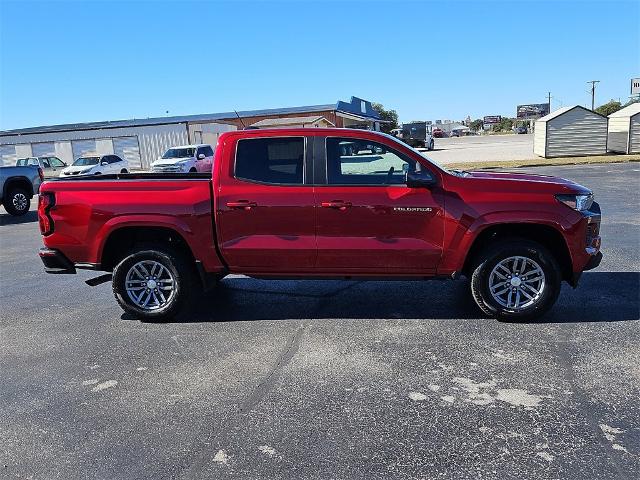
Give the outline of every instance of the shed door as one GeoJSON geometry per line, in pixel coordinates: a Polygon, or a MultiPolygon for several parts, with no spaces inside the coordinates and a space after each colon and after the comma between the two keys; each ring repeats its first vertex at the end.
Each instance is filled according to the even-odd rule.
{"type": "Polygon", "coordinates": [[[0,145],[0,160],[3,165],[14,165],[17,159],[15,145],[0,145]]]}
{"type": "Polygon", "coordinates": [[[96,154],[96,142],[94,138],[89,140],[76,140],[72,141],[72,149],[74,161],[78,158],[84,155],[89,154],[96,154]]]}
{"type": "Polygon", "coordinates": [[[113,138],[113,145],[114,153],[120,157],[128,161],[130,168],[142,169],[139,145],[137,136],[131,136],[129,137],[119,137],[113,138]]]}
{"type": "Polygon", "coordinates": [[[640,153],[640,115],[637,114],[630,118],[629,144],[628,154],[635,154],[640,153]]]}
{"type": "Polygon", "coordinates": [[[32,149],[32,154],[34,157],[45,156],[56,156],[55,146],[54,142],[44,142],[42,143],[34,143],[31,145],[32,149]]]}

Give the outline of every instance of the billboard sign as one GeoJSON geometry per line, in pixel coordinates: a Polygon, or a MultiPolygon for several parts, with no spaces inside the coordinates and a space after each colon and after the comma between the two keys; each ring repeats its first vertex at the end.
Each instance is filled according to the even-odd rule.
{"type": "Polygon", "coordinates": [[[640,95],[640,78],[633,78],[631,81],[631,95],[640,95]]]}
{"type": "Polygon", "coordinates": [[[501,116],[484,116],[483,121],[484,124],[497,124],[501,122],[501,116]]]}
{"type": "Polygon", "coordinates": [[[544,103],[542,104],[530,104],[518,105],[517,110],[517,119],[536,119],[546,115],[550,112],[550,103],[544,103]]]}

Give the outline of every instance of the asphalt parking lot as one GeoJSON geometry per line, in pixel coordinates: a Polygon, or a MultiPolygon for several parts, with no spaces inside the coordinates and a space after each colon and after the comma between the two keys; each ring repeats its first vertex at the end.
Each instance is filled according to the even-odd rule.
{"type": "Polygon", "coordinates": [[[539,158],[533,154],[533,134],[508,134],[506,135],[469,136],[466,137],[440,138],[434,139],[436,149],[424,153],[430,158],[444,164],[449,163],[518,160],[525,160],[539,158]]]}
{"type": "Polygon", "coordinates": [[[149,324],[125,316],[113,300],[109,283],[90,288],[82,281],[96,275],[46,276],[36,253],[41,244],[35,213],[18,220],[0,213],[0,478],[280,478],[393,479],[422,478],[602,478],[635,479],[640,477],[640,221],[640,164],[619,164],[534,168],[530,171],[568,177],[592,188],[603,210],[603,262],[598,269],[585,273],[577,290],[564,286],[557,306],[541,320],[526,324],[503,323],[481,317],[470,299],[465,282],[260,281],[241,277],[225,279],[220,289],[199,301],[192,314],[179,323],[149,324]]]}

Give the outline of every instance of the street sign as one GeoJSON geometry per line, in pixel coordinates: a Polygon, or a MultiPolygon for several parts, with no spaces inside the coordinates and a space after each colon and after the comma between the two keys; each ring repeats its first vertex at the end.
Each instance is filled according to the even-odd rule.
{"type": "Polygon", "coordinates": [[[640,78],[634,78],[632,79],[631,80],[631,95],[640,95],[640,78]]]}

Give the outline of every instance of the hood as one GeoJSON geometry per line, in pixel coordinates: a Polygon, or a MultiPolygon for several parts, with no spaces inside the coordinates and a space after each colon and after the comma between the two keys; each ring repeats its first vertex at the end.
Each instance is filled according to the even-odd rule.
{"type": "MultiPolygon", "coordinates": [[[[549,190],[558,193],[589,193],[591,190],[570,180],[559,177],[526,173],[479,171],[472,171],[462,178],[470,179],[482,182],[505,182],[505,187],[507,182],[513,187],[525,189],[531,187],[542,190],[549,190]]],[[[495,186],[500,186],[496,183],[495,186]]]]}
{"type": "Polygon", "coordinates": [[[70,166],[66,167],[62,170],[63,174],[65,172],[79,172],[85,170],[92,169],[97,167],[100,165],[93,165],[91,166],[70,166]]]}
{"type": "Polygon", "coordinates": [[[191,157],[180,157],[182,158],[178,158],[164,159],[160,158],[152,162],[152,166],[167,165],[173,165],[179,162],[186,161],[190,161],[194,159],[191,157]]]}

